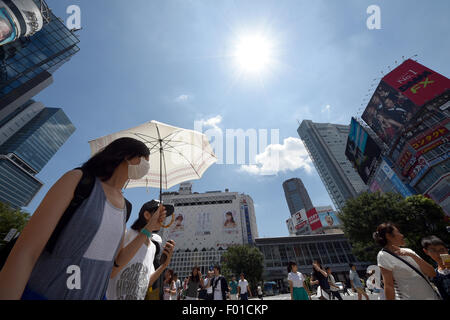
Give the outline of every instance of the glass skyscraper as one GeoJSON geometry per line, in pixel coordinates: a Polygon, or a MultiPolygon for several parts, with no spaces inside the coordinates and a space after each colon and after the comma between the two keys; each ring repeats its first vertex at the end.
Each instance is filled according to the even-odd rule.
{"type": "MultiPolygon", "coordinates": [[[[29,37],[23,37],[11,43],[0,46],[0,202],[4,202],[15,208],[27,206],[42,186],[41,182],[35,177],[76,129],[62,110],[55,108],[47,108],[41,103],[33,101],[32,98],[53,82],[52,74],[75,54],[79,51],[78,44],[79,40],[74,31],[67,28],[62,20],[55,15],[44,7],[46,20],[42,30],[29,37]]],[[[32,0],[41,8],[41,0],[32,0]]]]}
{"type": "Polygon", "coordinates": [[[2,145],[0,147],[0,154],[13,154],[28,165],[37,172],[40,172],[45,165],[54,155],[76,129],[61,108],[45,108],[20,130],[2,145]]]}
{"type": "Polygon", "coordinates": [[[308,152],[335,206],[338,210],[342,209],[348,199],[356,197],[359,194],[369,189],[364,183],[345,155],[345,151],[349,130],[349,126],[345,125],[326,123],[314,123],[310,120],[304,120],[298,129],[298,134],[303,141],[308,152]]]}
{"type": "Polygon", "coordinates": [[[306,212],[313,208],[312,202],[306,189],[301,179],[297,178],[293,178],[284,182],[283,185],[284,192],[291,216],[304,208],[306,212]]]}
{"type": "Polygon", "coordinates": [[[0,155],[0,202],[9,204],[11,207],[16,208],[27,206],[43,185],[32,173],[31,170],[26,170],[25,164],[20,165],[15,161],[13,159],[13,155],[0,155]]]}
{"type": "Polygon", "coordinates": [[[0,47],[0,120],[16,109],[53,82],[51,74],[72,57],[79,49],[77,45],[80,41],[74,33],[66,27],[63,21],[50,12],[50,22],[45,24],[42,29],[34,35],[28,38],[21,38],[11,43],[0,47]]]}

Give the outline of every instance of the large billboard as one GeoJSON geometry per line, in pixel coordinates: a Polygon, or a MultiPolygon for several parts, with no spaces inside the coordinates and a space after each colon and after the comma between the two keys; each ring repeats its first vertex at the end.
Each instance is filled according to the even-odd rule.
{"type": "MultiPolygon", "coordinates": [[[[217,249],[221,248],[225,249],[233,245],[244,243],[243,238],[248,232],[244,215],[248,208],[241,213],[241,209],[238,203],[233,202],[232,204],[192,205],[194,206],[175,206],[175,221],[168,229],[164,229],[162,236],[164,240],[173,239],[176,243],[177,249],[186,250],[200,250],[204,249],[208,250],[212,248],[217,249]]],[[[170,199],[166,201],[170,204],[170,199]]]]}
{"type": "Polygon", "coordinates": [[[312,208],[306,212],[308,219],[309,224],[311,229],[313,232],[321,228],[322,228],[322,223],[321,223],[319,215],[316,208],[312,208]]]}
{"type": "Polygon", "coordinates": [[[308,220],[305,209],[302,209],[296,213],[292,216],[293,223],[297,233],[303,234],[301,233],[306,233],[309,231],[309,227],[308,220]]]}
{"type": "Polygon", "coordinates": [[[32,0],[12,0],[4,1],[0,0],[0,46],[14,41],[18,38],[25,36],[30,36],[41,30],[43,26],[43,17],[39,8],[32,0]]]}
{"type": "Polygon", "coordinates": [[[395,138],[401,131],[406,123],[408,123],[417,112],[419,108],[410,100],[405,96],[391,87],[383,81],[381,81],[362,116],[362,118],[383,141],[389,146],[393,143],[395,138]]]}
{"type": "Polygon", "coordinates": [[[426,131],[416,136],[406,143],[400,156],[397,163],[402,170],[402,175],[407,176],[414,167],[420,164],[420,160],[424,155],[442,145],[447,144],[450,130],[450,119],[447,119],[442,122],[437,124],[426,131]]]}
{"type": "Polygon", "coordinates": [[[409,185],[413,187],[418,183],[427,172],[428,170],[434,166],[439,164],[449,159],[450,157],[450,148],[447,148],[447,152],[442,155],[430,160],[423,160],[417,170],[414,171],[412,176],[407,177],[411,180],[410,181],[409,185]]]}
{"type": "Polygon", "coordinates": [[[402,182],[402,181],[392,168],[392,163],[386,158],[382,157],[382,161],[374,176],[374,178],[370,187],[370,192],[378,192],[376,191],[385,192],[395,192],[400,194],[404,197],[408,197],[416,193],[402,182]]]}
{"type": "Polygon", "coordinates": [[[411,59],[408,59],[395,69],[383,78],[383,81],[408,98],[417,106],[422,106],[429,101],[442,94],[445,90],[450,89],[450,81],[449,79],[411,59]]]}
{"type": "Polygon", "coordinates": [[[383,78],[375,92],[362,116],[363,119],[389,147],[395,142],[395,139],[405,126],[424,105],[445,92],[450,89],[450,80],[436,72],[412,60],[407,60],[383,78]]]}
{"type": "Polygon", "coordinates": [[[367,183],[370,177],[375,170],[381,151],[380,147],[377,144],[368,134],[362,126],[357,122],[355,118],[352,118],[350,128],[345,154],[349,160],[357,170],[363,181],[367,183]]]}
{"type": "Polygon", "coordinates": [[[336,213],[332,208],[333,207],[327,206],[329,207],[317,207],[316,209],[319,216],[320,221],[323,228],[331,228],[340,227],[341,223],[336,213]]]}

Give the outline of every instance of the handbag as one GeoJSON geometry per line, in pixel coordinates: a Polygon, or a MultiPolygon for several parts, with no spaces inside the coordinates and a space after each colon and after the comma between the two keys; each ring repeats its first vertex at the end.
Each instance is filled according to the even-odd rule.
{"type": "Polygon", "coordinates": [[[404,259],[394,253],[383,248],[382,251],[386,252],[390,254],[403,262],[407,265],[423,278],[433,290],[434,294],[435,293],[439,300],[442,300],[442,298],[436,287],[429,281],[425,275],[412,265],[404,259]]]}

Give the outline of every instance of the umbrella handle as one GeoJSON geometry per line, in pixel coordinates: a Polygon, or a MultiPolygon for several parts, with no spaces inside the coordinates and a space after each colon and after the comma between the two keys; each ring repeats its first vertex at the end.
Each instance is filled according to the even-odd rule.
{"type": "Polygon", "coordinates": [[[170,223],[167,225],[163,225],[161,222],[161,227],[164,228],[168,228],[172,225],[174,221],[174,216],[176,215],[172,214],[172,218],[170,223]]]}

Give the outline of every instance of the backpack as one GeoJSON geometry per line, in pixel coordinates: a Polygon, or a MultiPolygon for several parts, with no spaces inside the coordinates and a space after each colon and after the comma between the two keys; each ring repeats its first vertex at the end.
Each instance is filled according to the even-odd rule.
{"type": "MultiPolygon", "coordinates": [[[[82,177],[77,186],[74,192],[74,196],[69,205],[61,217],[46,245],[44,250],[52,254],[54,248],[61,233],[76,211],[81,205],[90,195],[95,184],[95,176],[93,176],[81,168],[76,168],[73,170],[80,170],[83,172],[82,177]]],[[[0,252],[0,270],[2,269],[8,257],[18,238],[17,236],[7,244],[0,252]]],[[[126,221],[128,221],[131,214],[132,204],[125,198],[127,213],[126,221]]]]}

